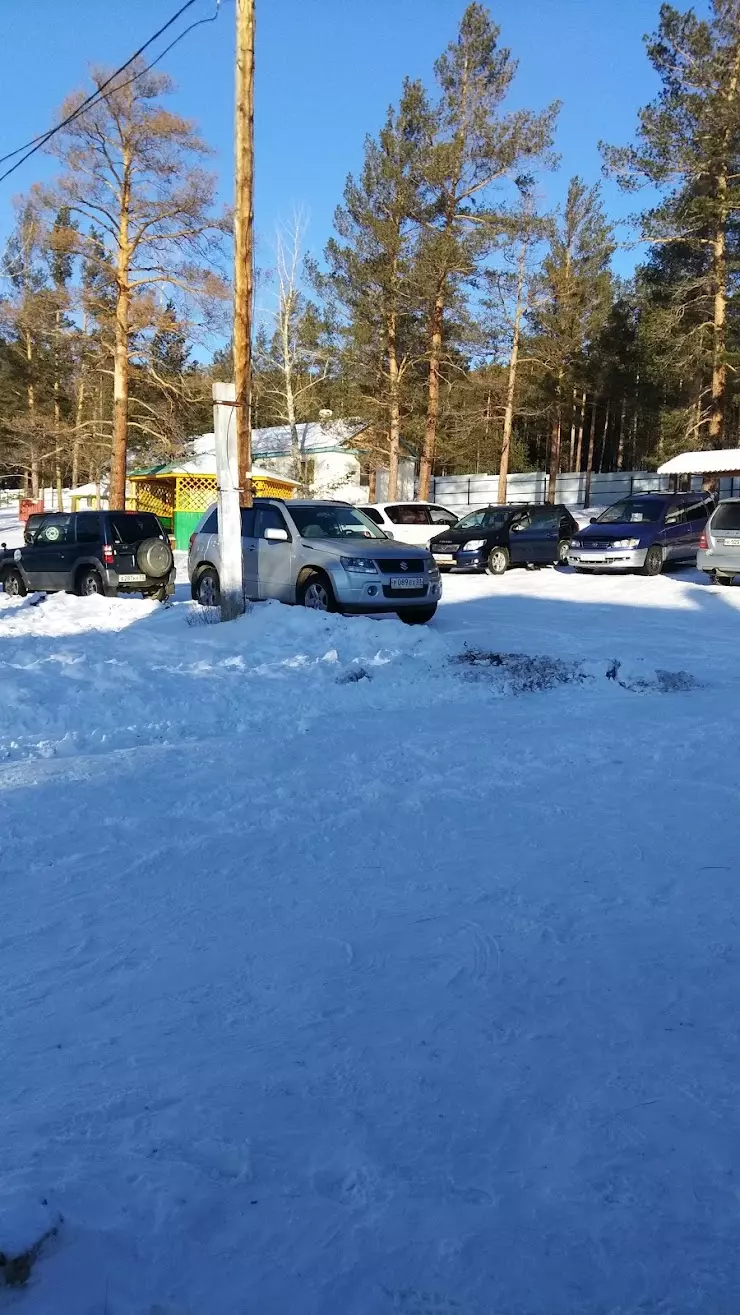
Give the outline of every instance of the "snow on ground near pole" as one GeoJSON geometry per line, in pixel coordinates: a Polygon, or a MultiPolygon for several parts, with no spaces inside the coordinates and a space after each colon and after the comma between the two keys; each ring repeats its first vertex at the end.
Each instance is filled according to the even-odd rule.
{"type": "Polygon", "coordinates": [[[712,589],[693,571],[653,580],[589,578],[551,571],[445,580],[445,603],[429,629],[407,629],[394,620],[328,618],[264,604],[228,628],[188,622],[200,613],[184,600],[168,610],[134,600],[0,601],[3,916],[0,932],[3,1166],[0,1251],[27,1247],[61,1215],[23,1293],[3,1300],[31,1315],[245,1315],[265,1311],[307,1315],[474,1315],[731,1310],[740,1282],[740,1101],[737,851],[740,589],[712,589]]]}

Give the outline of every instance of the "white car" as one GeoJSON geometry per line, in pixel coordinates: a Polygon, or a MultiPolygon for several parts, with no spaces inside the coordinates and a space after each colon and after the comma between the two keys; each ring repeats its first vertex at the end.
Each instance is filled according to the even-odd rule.
{"type": "Polygon", "coordinates": [[[458,518],[454,513],[437,504],[422,502],[397,502],[387,503],[364,504],[358,508],[377,525],[400,542],[428,546],[432,538],[444,530],[457,524],[458,518]]]}

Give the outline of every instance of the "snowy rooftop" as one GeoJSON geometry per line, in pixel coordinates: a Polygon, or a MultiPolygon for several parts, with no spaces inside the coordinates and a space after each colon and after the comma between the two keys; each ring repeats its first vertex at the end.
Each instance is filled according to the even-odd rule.
{"type": "MultiPolygon", "coordinates": [[[[343,448],[368,427],[364,421],[337,420],[326,422],[304,422],[297,426],[300,446],[302,454],[308,454],[338,450],[343,448]]],[[[257,460],[269,457],[289,456],[291,451],[291,428],[287,425],[252,430],[252,454],[257,460]]],[[[192,464],[204,457],[214,458],[215,442],[213,433],[207,433],[191,440],[189,447],[193,458],[183,469],[201,470],[199,466],[192,464]]]]}
{"type": "Polygon", "coordinates": [[[711,474],[734,473],[740,471],[740,448],[684,452],[661,465],[658,469],[658,474],[664,475],[681,474],[711,474]]]}

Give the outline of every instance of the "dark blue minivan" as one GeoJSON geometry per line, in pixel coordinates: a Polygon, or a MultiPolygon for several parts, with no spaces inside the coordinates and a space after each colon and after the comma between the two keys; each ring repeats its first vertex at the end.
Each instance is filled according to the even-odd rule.
{"type": "Polygon", "coordinates": [[[568,554],[568,563],[578,571],[611,571],[638,570],[649,576],[659,575],[667,561],[695,561],[701,534],[714,507],[714,500],[711,495],[700,493],[676,494],[644,493],[624,498],[610,507],[573,537],[568,554]]]}

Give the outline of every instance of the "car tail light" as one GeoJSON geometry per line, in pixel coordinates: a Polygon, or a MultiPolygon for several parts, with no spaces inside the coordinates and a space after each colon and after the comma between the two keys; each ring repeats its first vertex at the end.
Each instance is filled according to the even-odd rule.
{"type": "Polygon", "coordinates": [[[114,564],[114,553],[112,547],[106,544],[102,548],[102,557],[105,565],[110,566],[114,564]]]}
{"type": "Polygon", "coordinates": [[[707,550],[708,546],[708,542],[706,528],[701,533],[699,543],[699,549],[707,550]]]}

